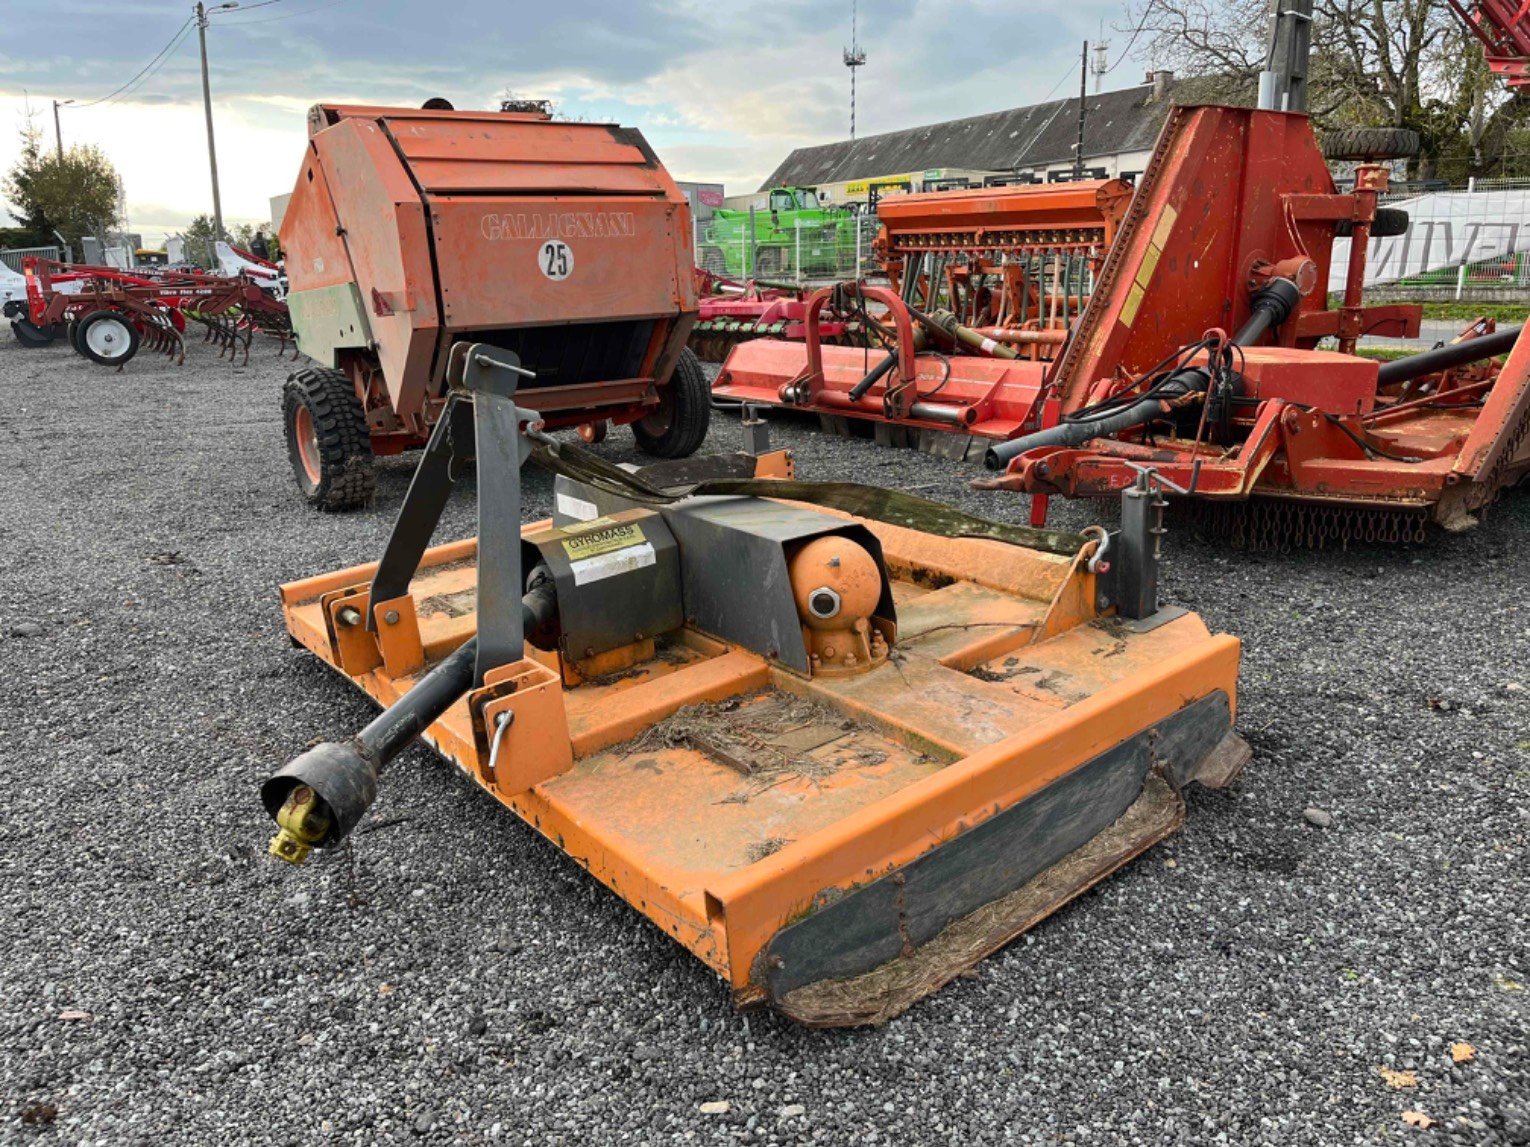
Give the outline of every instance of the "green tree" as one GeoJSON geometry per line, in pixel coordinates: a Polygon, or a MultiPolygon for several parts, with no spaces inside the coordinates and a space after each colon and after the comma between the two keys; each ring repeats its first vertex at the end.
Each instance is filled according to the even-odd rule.
{"type": "Polygon", "coordinates": [[[51,243],[55,229],[78,251],[83,235],[104,235],[118,223],[119,175],[102,150],[92,145],[74,145],[60,156],[42,147],[41,136],[34,123],[28,120],[22,128],[22,153],[4,181],[4,191],[23,229],[51,243]]]}
{"type": "Polygon", "coordinates": [[[186,261],[204,269],[214,269],[217,265],[215,246],[216,238],[215,229],[211,217],[205,214],[194,218],[183,233],[184,241],[184,257],[186,261]]]}

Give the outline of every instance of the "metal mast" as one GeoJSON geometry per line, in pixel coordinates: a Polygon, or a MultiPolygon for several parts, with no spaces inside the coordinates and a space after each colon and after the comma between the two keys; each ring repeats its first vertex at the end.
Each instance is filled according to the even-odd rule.
{"type": "Polygon", "coordinates": [[[1075,152],[1073,170],[1074,180],[1082,179],[1084,138],[1087,98],[1087,84],[1089,69],[1089,44],[1084,40],[1081,55],[1080,91],[1077,124],[1077,138],[1074,148],[1075,152]]]}
{"type": "Polygon", "coordinates": [[[1272,0],[1269,27],[1269,43],[1266,66],[1259,76],[1258,108],[1302,112],[1307,111],[1307,82],[1313,14],[1313,0],[1272,0]]]}
{"type": "Polygon", "coordinates": [[[850,47],[843,50],[843,62],[850,70],[851,83],[850,114],[850,139],[855,139],[856,101],[856,70],[866,63],[866,53],[858,47],[857,32],[857,0],[852,0],[852,43],[850,47]]]}

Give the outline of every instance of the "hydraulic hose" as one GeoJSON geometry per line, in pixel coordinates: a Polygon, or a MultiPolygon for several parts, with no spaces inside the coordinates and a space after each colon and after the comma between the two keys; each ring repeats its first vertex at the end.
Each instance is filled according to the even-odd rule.
{"type": "MultiPolygon", "coordinates": [[[[1188,366],[1177,370],[1151,388],[1151,393],[1113,413],[1102,417],[1069,418],[1055,426],[993,446],[985,452],[985,466],[991,470],[1003,470],[1013,458],[1032,449],[1050,446],[1076,446],[1095,438],[1108,437],[1145,424],[1165,414],[1180,400],[1197,393],[1205,394],[1210,385],[1213,373],[1208,367],[1188,366]]],[[[1285,321],[1299,302],[1300,294],[1295,284],[1287,279],[1275,279],[1258,291],[1252,299],[1252,314],[1230,341],[1230,345],[1245,346],[1254,343],[1271,328],[1285,321]]]]}
{"type": "Polygon", "coordinates": [[[1447,369],[1480,361],[1510,351],[1523,329],[1517,326],[1381,364],[1378,375],[1378,386],[1384,386],[1402,382],[1447,369]]]}

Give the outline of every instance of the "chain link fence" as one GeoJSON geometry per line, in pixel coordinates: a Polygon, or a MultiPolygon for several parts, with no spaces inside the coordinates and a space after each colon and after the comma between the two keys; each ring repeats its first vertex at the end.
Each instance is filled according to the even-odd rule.
{"type": "Polygon", "coordinates": [[[874,215],[829,209],[783,218],[781,214],[755,208],[745,212],[718,212],[710,219],[694,221],[696,264],[713,275],[738,280],[759,279],[808,285],[880,275],[880,267],[873,257],[872,244],[879,226],[874,215]]]}

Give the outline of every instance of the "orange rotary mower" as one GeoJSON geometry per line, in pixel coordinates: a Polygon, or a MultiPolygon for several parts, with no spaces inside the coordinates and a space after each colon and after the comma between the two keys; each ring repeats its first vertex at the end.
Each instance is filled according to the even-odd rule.
{"type": "Polygon", "coordinates": [[[319,105],[309,111],[310,141],[280,233],[290,287],[287,299],[301,350],[319,364],[293,374],[284,391],[284,424],[290,460],[303,497],[320,508],[343,509],[367,503],[374,489],[373,458],[423,446],[445,403],[445,373],[453,346],[469,340],[513,353],[537,374],[521,398],[551,428],[580,426],[590,441],[601,438],[610,422],[631,424],[640,449],[659,458],[679,458],[694,452],[705,437],[710,413],[707,382],[686,341],[697,312],[690,219],[684,197],[638,131],[617,126],[554,121],[542,112],[457,112],[432,103],[425,110],[319,105]]]}
{"type": "Polygon", "coordinates": [[[1121,529],[1082,536],[983,521],[917,497],[869,487],[796,481],[786,452],[700,457],[629,471],[543,433],[526,368],[505,348],[461,343],[451,351],[444,406],[380,561],[291,582],[280,591],[290,636],[386,708],[352,739],[313,746],[265,782],[261,800],[279,827],[270,851],[291,863],[342,842],[368,812],[388,762],[418,737],[717,973],[740,1005],[770,1004],[806,1025],[873,1024],[901,1012],[1180,826],[1187,784],[1224,785],[1244,766],[1249,750],[1233,729],[1240,643],[1156,598],[1163,499],[1149,474],[1124,495],[1121,529]],[[478,538],[430,545],[455,474],[477,464],[478,538]],[[555,517],[521,527],[520,470],[528,460],[555,473],[555,517]]]}

